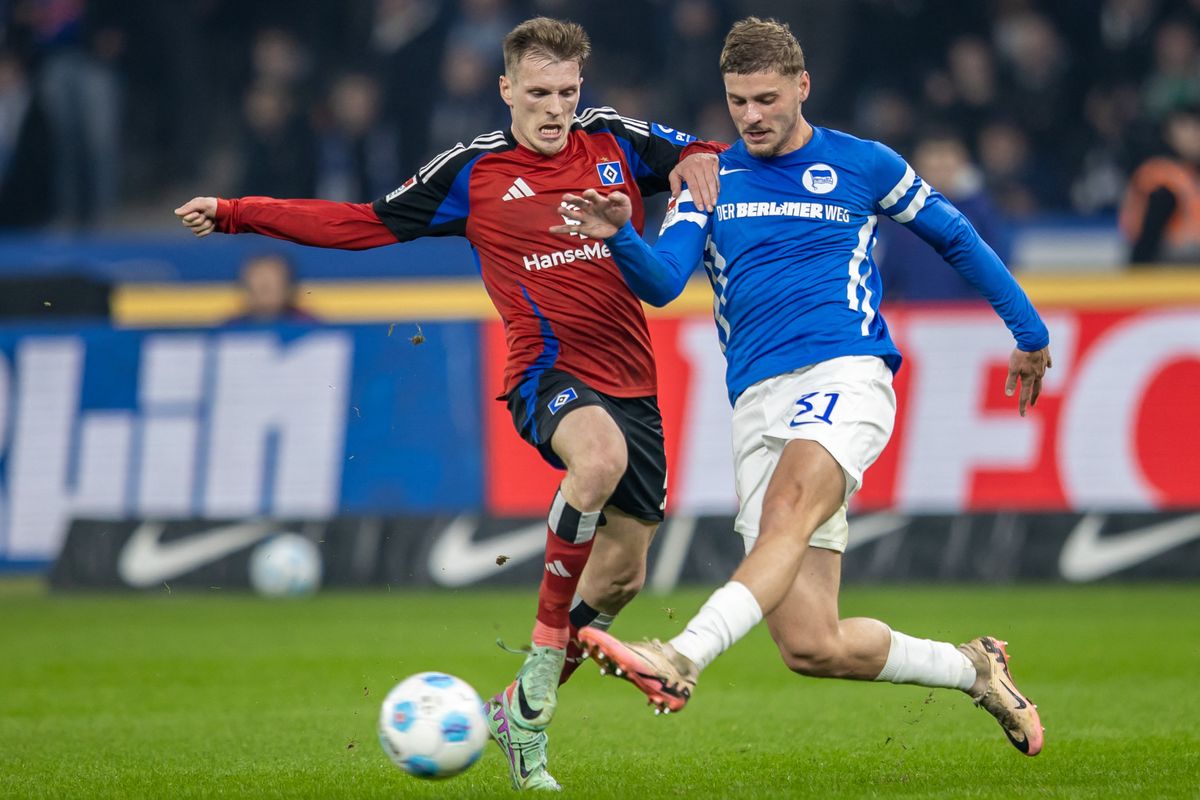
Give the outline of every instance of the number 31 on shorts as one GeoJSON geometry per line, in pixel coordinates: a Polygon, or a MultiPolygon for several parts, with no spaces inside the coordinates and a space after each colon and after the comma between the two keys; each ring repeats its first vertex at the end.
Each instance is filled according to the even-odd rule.
{"type": "Polygon", "coordinates": [[[809,392],[798,398],[795,404],[796,413],[789,422],[789,427],[795,428],[804,425],[818,423],[832,424],[832,415],[840,394],[836,392],[823,393],[819,392],[809,392]],[[816,413],[819,409],[821,413],[816,413]]]}

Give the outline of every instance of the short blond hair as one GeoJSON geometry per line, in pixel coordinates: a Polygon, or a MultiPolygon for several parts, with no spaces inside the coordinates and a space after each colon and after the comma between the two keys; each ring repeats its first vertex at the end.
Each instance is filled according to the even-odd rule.
{"type": "Polygon", "coordinates": [[[503,42],[503,52],[506,72],[511,76],[514,72],[517,64],[528,54],[551,61],[575,61],[582,67],[591,52],[590,40],[582,27],[576,23],[544,17],[535,17],[523,22],[508,33],[503,42]]]}
{"type": "Polygon", "coordinates": [[[806,70],[803,50],[787,24],[773,19],[762,20],[756,17],[749,17],[735,23],[727,34],[720,58],[720,70],[722,74],[750,74],[774,71],[785,76],[798,76],[806,70]]]}

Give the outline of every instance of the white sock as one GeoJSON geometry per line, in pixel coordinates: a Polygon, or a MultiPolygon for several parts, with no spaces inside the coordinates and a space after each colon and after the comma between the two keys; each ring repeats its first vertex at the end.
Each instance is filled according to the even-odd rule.
{"type": "Polygon", "coordinates": [[[701,670],[748,632],[762,619],[762,611],[750,590],[740,582],[731,581],[713,593],[697,614],[688,623],[684,631],[669,641],[675,650],[689,659],[701,670]]]}
{"type": "Polygon", "coordinates": [[[616,616],[599,612],[594,620],[590,623],[590,627],[603,631],[608,631],[611,627],[616,616]]]}
{"type": "Polygon", "coordinates": [[[916,684],[925,686],[969,690],[976,680],[976,670],[970,659],[954,646],[948,643],[916,638],[891,630],[891,646],[883,669],[875,681],[888,681],[898,684],[916,684]]]}

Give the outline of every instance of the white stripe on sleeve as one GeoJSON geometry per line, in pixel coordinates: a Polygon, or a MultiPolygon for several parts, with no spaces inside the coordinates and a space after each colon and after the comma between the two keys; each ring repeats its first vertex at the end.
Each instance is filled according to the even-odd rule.
{"type": "Polygon", "coordinates": [[[898,223],[907,223],[913,220],[923,207],[932,189],[928,183],[923,183],[908,206],[901,212],[891,218],[898,223]]]}
{"type": "Polygon", "coordinates": [[[708,219],[708,215],[700,212],[677,212],[667,220],[663,226],[663,231],[680,222],[684,221],[693,223],[702,229],[707,225],[708,219]]]}
{"type": "Polygon", "coordinates": [[[911,188],[916,179],[916,174],[912,167],[906,164],[906,170],[900,181],[893,188],[879,203],[880,208],[885,210],[896,204],[911,188]]]}

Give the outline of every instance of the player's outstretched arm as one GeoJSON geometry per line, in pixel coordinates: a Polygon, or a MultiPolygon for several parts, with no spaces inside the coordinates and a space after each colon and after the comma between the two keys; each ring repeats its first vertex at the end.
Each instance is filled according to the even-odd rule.
{"type": "Polygon", "coordinates": [[[1008,373],[1005,388],[1005,395],[1011,397],[1017,389],[1018,381],[1020,385],[1018,408],[1021,416],[1025,416],[1027,406],[1034,407],[1040,394],[1043,378],[1046,370],[1052,367],[1052,358],[1048,346],[1036,351],[1028,352],[1015,347],[1010,356],[1008,373]]]}
{"type": "Polygon", "coordinates": [[[873,171],[876,209],[909,229],[930,245],[969,283],[987,300],[1012,333],[1016,343],[1006,388],[1009,395],[1015,391],[1017,379],[1021,382],[1020,410],[1023,415],[1028,402],[1040,393],[1041,377],[1049,363],[1049,332],[1026,294],[997,255],[980,236],[964,215],[943,196],[923,181],[899,155],[882,144],[875,143],[873,171]]]}
{"type": "MultiPolygon", "coordinates": [[[[1010,356],[1005,392],[1010,398],[1016,392],[1019,384],[1018,409],[1021,416],[1025,416],[1026,409],[1035,405],[1041,390],[1044,373],[1051,365],[1048,330],[1026,294],[998,257],[959,212],[944,201],[950,223],[942,229],[954,232],[948,236],[923,236],[989,303],[1006,324],[1018,344],[1010,356]]],[[[923,222],[935,219],[944,210],[934,207],[923,222]]],[[[920,233],[929,231],[914,225],[920,233]]]]}
{"type": "Polygon", "coordinates": [[[200,238],[215,231],[223,233],[256,233],[311,246],[353,250],[365,249],[396,243],[398,238],[380,219],[371,204],[344,203],[317,199],[278,199],[266,197],[248,197],[229,199],[210,197],[196,197],[177,208],[174,212],[183,225],[200,238]]]}
{"type": "Polygon", "coordinates": [[[941,195],[926,185],[909,169],[894,193],[901,198],[887,197],[879,203],[881,210],[911,230],[930,245],[987,300],[1012,333],[1017,345],[1011,354],[1005,392],[1010,398],[1020,385],[1018,412],[1024,417],[1027,406],[1033,406],[1040,393],[1043,375],[1051,363],[1048,330],[1028,297],[1004,264],[960,211],[941,195]]]}

